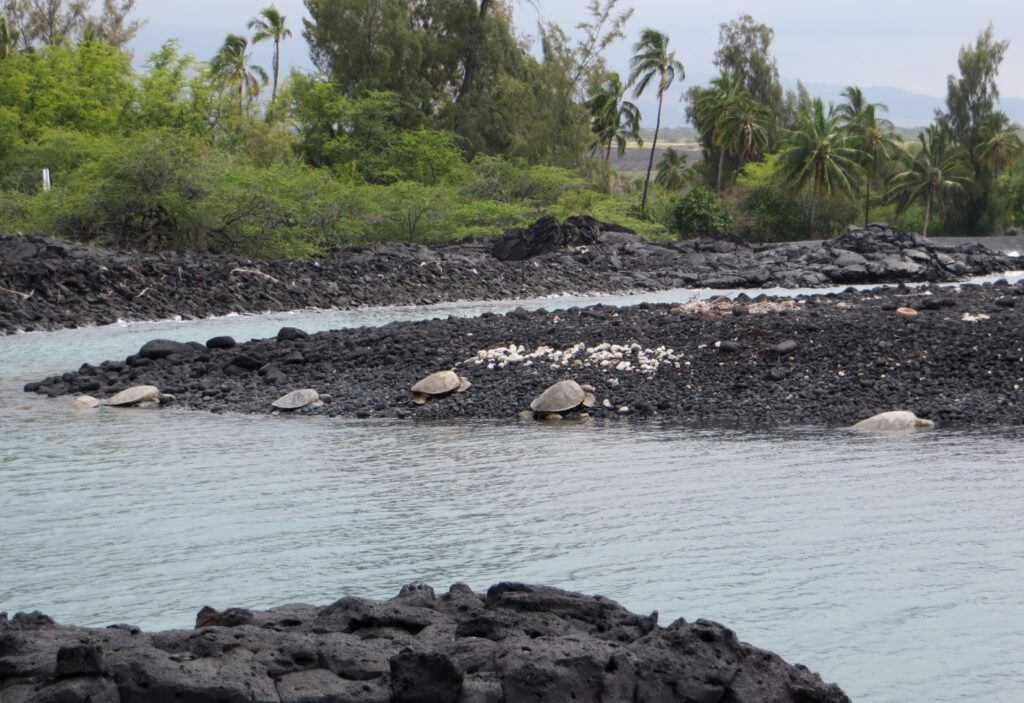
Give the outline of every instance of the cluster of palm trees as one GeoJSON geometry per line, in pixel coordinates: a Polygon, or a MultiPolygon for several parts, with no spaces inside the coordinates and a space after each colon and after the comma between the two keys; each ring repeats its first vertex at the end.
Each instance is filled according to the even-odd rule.
{"type": "Polygon", "coordinates": [[[718,149],[718,160],[715,183],[716,191],[721,192],[723,185],[724,162],[727,153],[737,160],[739,166],[763,154],[769,148],[773,117],[768,109],[758,102],[746,88],[740,76],[724,71],[710,83],[709,88],[700,92],[695,105],[696,119],[702,130],[710,139],[711,144],[718,149]]]}
{"type": "Polygon", "coordinates": [[[927,234],[935,208],[948,197],[971,188],[979,176],[996,176],[1011,165],[1024,151],[1024,145],[1006,113],[993,111],[981,129],[982,139],[972,153],[956,142],[942,120],[925,129],[913,145],[903,145],[895,138],[891,122],[877,116],[886,109],[884,105],[867,102],[861,90],[852,86],[843,93],[846,103],[826,109],[821,100],[814,100],[809,110],[800,115],[798,127],[784,132],[779,161],[782,176],[794,187],[811,189],[811,223],[815,223],[816,209],[822,195],[850,194],[864,184],[864,217],[866,225],[870,212],[872,183],[885,183],[885,201],[894,203],[899,214],[916,204],[923,208],[923,235],[927,234]]]}
{"type": "MultiPolygon", "coordinates": [[[[256,98],[269,81],[267,72],[260,66],[252,63],[252,55],[249,51],[250,42],[246,37],[233,33],[228,35],[210,64],[212,77],[225,86],[237,91],[240,111],[244,113],[247,102],[256,98]]],[[[271,102],[276,101],[280,69],[280,44],[293,35],[286,24],[286,17],[273,5],[264,9],[248,22],[248,29],[255,31],[251,41],[253,45],[265,41],[272,41],[274,45],[272,73],[273,78],[271,102]]]]}
{"type": "Polygon", "coordinates": [[[626,92],[632,88],[633,98],[640,98],[652,85],[656,89],[658,100],[657,118],[640,208],[646,210],[649,184],[657,146],[664,96],[677,78],[681,81],[685,78],[684,66],[668,48],[669,38],[663,33],[649,28],[642,31],[639,41],[634,45],[629,79],[624,85],[619,74],[610,73],[586,103],[591,115],[591,126],[594,137],[593,152],[602,151],[606,160],[610,157],[612,146],[617,145],[620,156],[624,153],[627,141],[635,141],[642,146],[640,135],[640,112],[636,105],[625,99],[626,92]]]}
{"type": "MultiPolygon", "coordinates": [[[[981,143],[971,151],[955,142],[941,120],[921,133],[913,145],[899,143],[891,122],[880,115],[888,109],[882,104],[868,102],[860,88],[850,87],[843,92],[844,104],[827,106],[818,98],[800,110],[789,130],[778,127],[778,117],[747,90],[742,76],[724,72],[696,94],[695,120],[706,140],[718,150],[713,182],[719,192],[724,188],[724,168],[727,155],[739,167],[777,151],[779,174],[791,188],[810,191],[810,223],[815,228],[819,204],[825,196],[852,195],[863,189],[864,222],[870,219],[873,184],[883,189],[879,200],[895,204],[900,214],[917,203],[924,210],[923,234],[927,233],[934,211],[950,195],[967,190],[981,175],[994,176],[1008,168],[1024,151],[1024,145],[1006,114],[995,110],[983,126],[981,143]]],[[[640,134],[641,111],[625,97],[631,89],[634,100],[654,86],[658,99],[658,110],[640,207],[646,209],[660,126],[664,97],[677,78],[685,78],[684,67],[669,48],[669,37],[655,29],[645,29],[634,47],[629,79],[624,83],[617,73],[609,73],[586,101],[593,135],[592,154],[608,160],[615,147],[621,157],[630,141],[644,146],[640,134]]],[[[658,165],[657,182],[668,190],[680,190],[689,180],[685,155],[669,148],[658,165]]]]}

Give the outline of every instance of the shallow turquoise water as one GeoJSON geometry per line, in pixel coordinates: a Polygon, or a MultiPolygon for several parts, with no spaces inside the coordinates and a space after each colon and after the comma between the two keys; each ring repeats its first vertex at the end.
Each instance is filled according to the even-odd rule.
{"type": "MultiPolygon", "coordinates": [[[[347,594],[389,598],[405,583],[424,579],[440,589],[459,580],[481,589],[502,579],[532,581],[608,595],[637,611],[659,610],[663,624],[678,616],[719,619],[747,640],[821,672],[859,701],[1020,701],[1024,695],[1024,592],[1024,468],[1021,430],[880,437],[796,427],[772,432],[701,431],[659,422],[545,426],[498,422],[453,423],[369,422],[157,411],[70,413],[65,399],[50,400],[20,393],[24,380],[130,353],[151,337],[202,340],[225,332],[242,339],[273,334],[283,323],[313,329],[514,308],[508,303],[244,317],[42,333],[0,339],[0,610],[40,609],[65,622],[87,625],[129,622],[151,628],[190,626],[201,605],[266,607],[294,600],[324,604],[347,594]]],[[[588,301],[535,301],[550,308],[588,301]]]]}

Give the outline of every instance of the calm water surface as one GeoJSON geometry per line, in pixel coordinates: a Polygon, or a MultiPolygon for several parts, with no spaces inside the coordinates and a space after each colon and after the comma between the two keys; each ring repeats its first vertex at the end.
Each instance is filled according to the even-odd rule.
{"type": "MultiPolygon", "coordinates": [[[[882,437],[805,427],[766,432],[701,431],[659,422],[545,426],[498,422],[441,424],[215,415],[177,410],[70,413],[65,399],[51,400],[20,393],[24,380],[131,353],[153,336],[201,341],[216,334],[263,338],[287,323],[311,330],[513,308],[518,302],[238,317],[183,323],[151,323],[0,338],[0,610],[40,609],[65,622],[92,626],[127,621],[150,629],[189,626],[201,605],[267,607],[291,601],[325,603],[347,594],[390,598],[405,583],[423,579],[440,588],[459,580],[481,589],[500,580],[521,580],[610,595],[636,611],[660,610],[662,624],[678,617],[719,619],[747,640],[820,671],[860,702],[1024,701],[1024,460],[1024,431],[937,432],[882,437]]],[[[550,308],[598,300],[568,298],[532,302],[550,308]]],[[[677,291],[643,299],[689,299],[677,291]]]]}

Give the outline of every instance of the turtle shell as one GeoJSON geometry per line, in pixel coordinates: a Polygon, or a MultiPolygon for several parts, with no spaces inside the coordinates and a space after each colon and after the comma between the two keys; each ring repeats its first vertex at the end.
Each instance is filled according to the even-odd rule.
{"type": "Polygon", "coordinates": [[[91,396],[85,395],[78,395],[73,401],[70,408],[77,410],[95,409],[101,406],[100,401],[91,396]]]}
{"type": "Polygon", "coordinates": [[[312,389],[300,389],[291,392],[273,402],[272,406],[277,409],[282,410],[295,410],[310,405],[319,401],[320,397],[317,391],[312,389]]]}
{"type": "Polygon", "coordinates": [[[914,413],[907,411],[893,411],[880,414],[854,424],[853,429],[859,429],[881,431],[891,431],[910,430],[920,428],[929,428],[934,426],[934,421],[918,418],[914,413]]]}
{"type": "Polygon", "coordinates": [[[110,406],[130,406],[145,402],[158,401],[162,395],[160,391],[157,387],[149,385],[140,385],[131,387],[115,395],[107,400],[106,404],[110,406]]]}
{"type": "Polygon", "coordinates": [[[412,387],[412,392],[416,394],[435,395],[442,395],[458,390],[462,382],[459,376],[453,371],[448,370],[435,373],[423,378],[412,387]]]}
{"type": "Polygon", "coordinates": [[[534,412],[543,413],[561,413],[575,408],[585,401],[587,394],[577,382],[570,380],[565,380],[552,385],[540,396],[531,403],[531,408],[534,412]]]}

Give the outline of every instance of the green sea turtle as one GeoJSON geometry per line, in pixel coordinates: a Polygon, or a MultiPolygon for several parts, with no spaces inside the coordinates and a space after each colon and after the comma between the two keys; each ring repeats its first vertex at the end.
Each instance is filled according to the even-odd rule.
{"type": "Polygon", "coordinates": [[[303,408],[316,408],[321,407],[332,400],[330,396],[325,394],[319,394],[316,390],[310,389],[300,389],[291,392],[273,402],[272,407],[280,411],[294,411],[303,408]]]}
{"type": "Polygon", "coordinates": [[[82,410],[95,409],[101,407],[101,402],[97,399],[91,396],[85,395],[78,395],[72,402],[70,407],[74,410],[82,410]]]}
{"type": "Polygon", "coordinates": [[[919,418],[913,413],[908,411],[892,411],[880,414],[854,424],[852,429],[878,431],[901,431],[932,428],[935,423],[930,420],[919,418]]]}
{"type": "Polygon", "coordinates": [[[162,405],[176,400],[173,395],[163,393],[155,386],[145,385],[131,387],[116,394],[107,400],[105,404],[109,406],[124,407],[162,405]]]}
{"type": "Polygon", "coordinates": [[[565,380],[554,384],[547,389],[531,403],[531,409],[537,418],[552,420],[560,420],[565,413],[581,409],[589,409],[595,405],[596,399],[593,393],[586,390],[573,380],[565,380]]]}
{"type": "Polygon", "coordinates": [[[418,381],[412,388],[411,402],[418,405],[423,405],[432,398],[444,396],[454,393],[462,393],[469,389],[472,385],[468,379],[461,377],[453,371],[448,370],[434,373],[418,381]]]}

